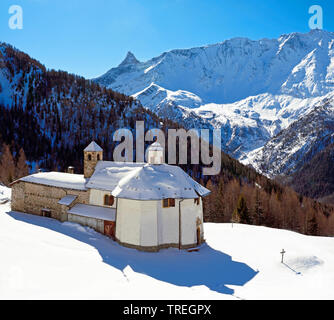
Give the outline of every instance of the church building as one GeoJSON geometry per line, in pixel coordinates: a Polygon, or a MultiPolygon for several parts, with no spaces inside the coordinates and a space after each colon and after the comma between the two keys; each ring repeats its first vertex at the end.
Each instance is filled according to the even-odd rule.
{"type": "Polygon", "coordinates": [[[156,141],[147,149],[147,163],[103,161],[103,149],[93,141],[84,150],[84,175],[74,174],[71,166],[67,173],[57,172],[41,172],[24,177],[12,183],[12,210],[57,219],[61,221],[68,221],[91,227],[97,231],[106,235],[124,246],[146,251],[157,251],[163,248],[173,247],[182,249],[195,247],[204,241],[202,197],[208,195],[210,191],[195,181],[179,167],[164,163],[164,150],[156,141]]]}

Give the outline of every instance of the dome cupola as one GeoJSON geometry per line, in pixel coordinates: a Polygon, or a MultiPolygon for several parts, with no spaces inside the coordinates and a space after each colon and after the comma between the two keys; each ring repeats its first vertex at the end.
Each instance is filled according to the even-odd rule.
{"type": "Polygon", "coordinates": [[[159,165],[164,163],[164,148],[157,142],[155,142],[149,146],[147,150],[147,162],[150,164],[159,165]]]}

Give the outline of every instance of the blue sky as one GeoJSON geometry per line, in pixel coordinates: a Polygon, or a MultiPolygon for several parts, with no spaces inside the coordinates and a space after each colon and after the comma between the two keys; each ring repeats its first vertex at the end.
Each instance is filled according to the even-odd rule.
{"type": "Polygon", "coordinates": [[[307,10],[313,4],[322,5],[324,16],[324,29],[334,32],[334,1],[328,0],[191,0],[0,0],[0,41],[7,42],[24,51],[40,61],[49,68],[60,69],[90,78],[98,76],[122,61],[128,51],[132,51],[139,60],[145,61],[165,51],[177,48],[186,48],[215,43],[234,37],[247,37],[252,39],[275,38],[284,33],[309,31],[308,22],[310,15],[307,10]],[[23,8],[23,30],[11,30],[8,26],[9,15],[8,8],[15,4],[23,8]]]}

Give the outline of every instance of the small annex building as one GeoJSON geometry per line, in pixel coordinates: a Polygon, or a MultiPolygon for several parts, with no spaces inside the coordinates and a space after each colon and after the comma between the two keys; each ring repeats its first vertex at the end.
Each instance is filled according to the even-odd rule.
{"type": "Polygon", "coordinates": [[[210,191],[195,181],[178,166],[169,165],[163,162],[164,150],[156,141],[147,150],[148,163],[121,162],[103,161],[103,149],[93,141],[84,151],[84,175],[73,174],[73,166],[68,173],[56,172],[41,172],[24,177],[12,183],[12,210],[43,216],[60,220],[74,222],[91,228],[110,237],[122,245],[129,247],[147,251],[157,251],[162,248],[174,247],[182,249],[196,246],[204,241],[202,197],[208,195],[210,191]]]}

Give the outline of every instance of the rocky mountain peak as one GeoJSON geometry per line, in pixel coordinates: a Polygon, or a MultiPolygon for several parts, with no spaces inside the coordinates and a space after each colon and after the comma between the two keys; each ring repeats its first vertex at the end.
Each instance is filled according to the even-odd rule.
{"type": "Polygon", "coordinates": [[[139,59],[138,61],[137,59],[133,53],[129,51],[126,56],[126,57],[119,66],[119,67],[124,66],[132,65],[140,63],[139,59]]]}

